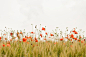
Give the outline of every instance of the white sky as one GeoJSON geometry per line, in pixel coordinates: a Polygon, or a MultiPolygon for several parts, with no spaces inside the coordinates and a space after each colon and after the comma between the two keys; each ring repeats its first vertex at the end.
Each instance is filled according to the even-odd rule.
{"type": "Polygon", "coordinates": [[[85,31],[85,37],[86,35],[86,25],[85,27],[86,21],[86,0],[0,0],[0,29],[4,29],[5,25],[7,28],[11,28],[15,30],[23,30],[25,27],[26,31],[31,31],[32,29],[31,24],[40,26],[41,23],[43,27],[44,26],[47,26],[47,31],[50,31],[55,30],[56,27],[58,27],[64,31],[65,31],[66,27],[69,27],[69,31],[70,30],[73,28],[77,27],[77,29],[83,29],[81,30],[85,31]]]}

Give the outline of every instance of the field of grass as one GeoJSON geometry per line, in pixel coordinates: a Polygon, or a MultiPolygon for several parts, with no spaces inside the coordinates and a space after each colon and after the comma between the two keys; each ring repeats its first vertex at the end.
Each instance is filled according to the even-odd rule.
{"type": "MultiPolygon", "coordinates": [[[[29,35],[24,35],[24,33],[22,31],[15,33],[15,31],[13,32],[8,32],[10,33],[7,32],[2,35],[1,33],[0,42],[0,57],[86,57],[86,39],[83,34],[83,36],[80,35],[81,29],[80,32],[76,31],[74,27],[74,30],[70,31],[70,32],[69,34],[65,34],[65,35],[63,38],[62,32],[61,30],[59,35],[58,33],[53,31],[53,33],[50,33],[50,34],[46,32],[46,30],[43,26],[42,29],[39,31],[37,30],[38,37],[35,36],[37,36],[35,32],[31,31],[29,35]],[[43,36],[41,32],[44,31],[45,31],[45,36],[43,36]],[[16,36],[13,35],[16,34],[16,36]],[[17,39],[17,40],[14,39],[18,38],[17,39]],[[34,37],[32,36],[35,35],[34,37]],[[43,40],[40,40],[41,39],[43,40]]],[[[67,29],[66,32],[69,30],[66,28],[67,29]]],[[[83,31],[82,33],[84,33],[83,31]]]]}
{"type": "Polygon", "coordinates": [[[8,43],[0,41],[0,57],[86,57],[86,43],[84,42],[82,42],[84,43],[75,41],[73,42],[68,41],[66,42],[61,41],[57,42],[53,42],[49,41],[43,42],[39,41],[41,42],[36,42],[32,41],[24,42],[23,41],[21,42],[17,41],[8,43]]]}

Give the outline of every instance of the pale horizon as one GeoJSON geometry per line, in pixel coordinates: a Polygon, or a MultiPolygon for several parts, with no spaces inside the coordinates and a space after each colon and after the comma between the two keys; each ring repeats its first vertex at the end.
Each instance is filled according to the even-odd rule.
{"type": "Polygon", "coordinates": [[[0,26],[0,30],[4,30],[6,25],[7,28],[12,28],[14,30],[21,30],[26,29],[27,32],[32,31],[32,27],[31,25],[32,23],[35,29],[35,25],[37,25],[39,29],[40,23],[42,27],[43,26],[46,26],[47,31],[50,32],[53,30],[55,31],[55,28],[58,27],[63,31],[67,30],[66,29],[67,26],[69,29],[69,31],[72,30],[72,29],[77,27],[77,29],[82,29],[82,31],[85,31],[85,38],[86,36],[86,25],[85,27],[86,21],[85,23],[86,19],[86,0],[1,0],[0,3],[0,24],[1,24],[0,26]]]}

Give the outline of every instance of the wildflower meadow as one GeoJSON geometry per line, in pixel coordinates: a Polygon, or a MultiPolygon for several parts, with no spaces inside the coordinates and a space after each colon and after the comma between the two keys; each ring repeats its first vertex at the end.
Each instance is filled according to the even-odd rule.
{"type": "MultiPolygon", "coordinates": [[[[57,28],[56,26],[55,31],[49,32],[46,31],[46,26],[41,28],[42,29],[38,29],[36,24],[35,29],[35,31],[33,31],[33,24],[31,24],[32,26],[32,31],[31,31],[27,33],[26,33],[24,28],[24,31],[20,30],[21,31],[16,30],[18,31],[12,30],[12,29],[8,31],[6,30],[2,31],[1,29],[0,40],[0,57],[86,57],[86,37],[84,37],[84,32],[86,32],[81,30],[83,29],[79,29],[79,31],[75,30],[78,28],[74,28],[69,32],[71,33],[68,33],[69,29],[68,31],[68,27],[66,27],[66,30],[64,34],[61,30],[60,31],[58,26],[57,28]],[[44,34],[46,35],[43,35],[42,31],[46,32],[44,34]]],[[[41,24],[40,25],[41,27],[41,24]]]]}

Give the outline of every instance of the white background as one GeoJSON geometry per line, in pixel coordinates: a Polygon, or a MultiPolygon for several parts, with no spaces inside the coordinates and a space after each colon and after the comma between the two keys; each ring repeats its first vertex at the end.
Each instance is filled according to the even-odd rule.
{"type": "Polygon", "coordinates": [[[0,28],[2,31],[5,27],[6,26],[7,28],[11,28],[15,30],[21,30],[26,29],[26,31],[31,31],[32,29],[31,24],[35,25],[33,26],[38,25],[39,28],[40,24],[42,24],[42,26],[48,26],[46,27],[48,32],[49,31],[55,30],[56,27],[58,27],[62,30],[65,31],[66,27],[70,28],[68,29],[70,30],[76,27],[78,28],[76,29],[83,29],[81,30],[85,31],[85,37],[86,35],[86,0],[0,0],[0,28]]]}

